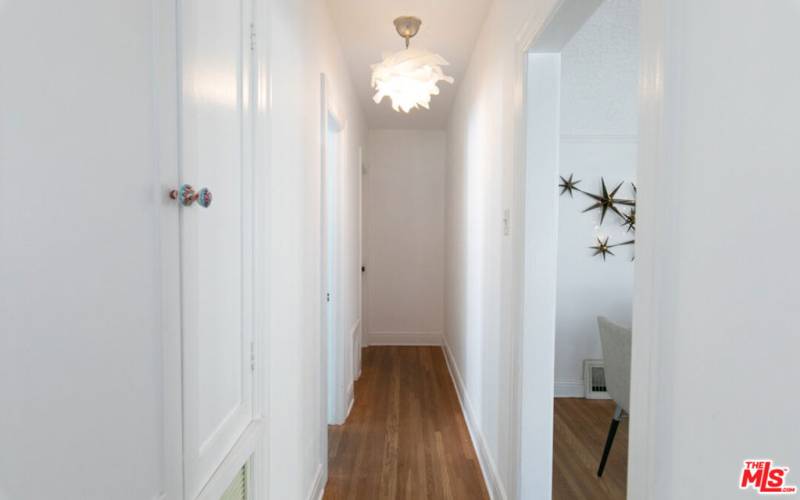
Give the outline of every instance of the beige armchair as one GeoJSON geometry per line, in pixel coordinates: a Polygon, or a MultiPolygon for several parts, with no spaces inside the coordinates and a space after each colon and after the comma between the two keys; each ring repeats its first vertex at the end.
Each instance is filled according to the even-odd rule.
{"type": "Polygon", "coordinates": [[[598,477],[602,476],[613,442],[618,427],[623,415],[629,413],[630,385],[632,331],[629,329],[618,325],[603,317],[597,318],[604,360],[606,385],[608,393],[615,402],[616,406],[605,445],[602,458],[597,473],[598,477]]]}

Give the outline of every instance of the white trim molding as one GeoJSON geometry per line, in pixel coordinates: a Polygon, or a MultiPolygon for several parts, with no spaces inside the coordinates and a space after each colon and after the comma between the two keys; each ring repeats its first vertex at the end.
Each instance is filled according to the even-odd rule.
{"type": "Polygon", "coordinates": [[[653,0],[642,3],[640,18],[641,44],[639,127],[640,144],[636,177],[640,192],[647,193],[637,205],[640,227],[645,229],[637,235],[634,277],[633,329],[638,333],[631,352],[631,380],[630,395],[632,419],[629,428],[629,463],[627,489],[629,498],[648,499],[659,497],[656,482],[658,467],[664,461],[657,459],[656,448],[660,419],[658,408],[660,382],[661,346],[671,347],[672,337],[660,320],[665,297],[659,293],[670,274],[664,266],[667,259],[659,258],[659,251],[674,233],[675,217],[673,212],[676,188],[673,178],[674,161],[669,150],[674,133],[683,124],[677,92],[683,73],[684,51],[681,43],[684,39],[683,25],[675,16],[686,7],[686,2],[672,2],[668,0],[653,0]]]}
{"type": "Polygon", "coordinates": [[[350,343],[353,351],[352,353],[353,359],[351,359],[353,367],[353,379],[354,381],[360,378],[362,366],[362,350],[363,346],[362,337],[362,322],[360,317],[355,322],[351,330],[350,337],[350,343]]]}
{"type": "Polygon", "coordinates": [[[357,336],[358,336],[358,331],[361,326],[361,320],[359,317],[354,323],[351,329],[350,335],[351,341],[355,341],[357,336]]]}
{"type": "Polygon", "coordinates": [[[354,405],[354,381],[351,381],[346,391],[347,410],[345,414],[344,421],[346,421],[350,414],[354,405]]]}
{"type": "Polygon", "coordinates": [[[557,398],[585,398],[585,389],[583,381],[561,380],[556,380],[554,387],[554,396],[557,398]]]}
{"type": "Polygon", "coordinates": [[[347,411],[345,417],[345,423],[351,413],[354,406],[355,399],[354,398],[354,386],[351,382],[350,388],[348,390],[349,398],[349,402],[347,411]]]}
{"type": "Polygon", "coordinates": [[[433,332],[370,332],[367,336],[367,344],[373,346],[441,346],[443,336],[441,331],[435,331],[433,332]]]}
{"type": "Polygon", "coordinates": [[[256,419],[245,430],[242,435],[228,454],[212,475],[197,497],[197,500],[214,500],[221,497],[240,468],[247,462],[252,459],[259,448],[260,442],[265,432],[265,424],[263,419],[256,419]]]}
{"type": "Polygon", "coordinates": [[[308,495],[306,496],[307,500],[321,500],[323,497],[326,480],[326,472],[325,468],[323,464],[319,464],[315,475],[314,480],[309,491],[308,495]]]}
{"type": "Polygon", "coordinates": [[[442,345],[448,369],[454,384],[459,401],[480,466],[483,477],[491,500],[509,500],[494,461],[490,453],[484,437],[477,423],[477,417],[470,402],[464,383],[446,339],[442,337],[442,345]]]}

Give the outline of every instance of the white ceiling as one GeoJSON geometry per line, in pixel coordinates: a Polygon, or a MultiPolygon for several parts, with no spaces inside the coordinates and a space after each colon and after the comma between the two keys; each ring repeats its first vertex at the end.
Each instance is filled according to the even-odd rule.
{"type": "Polygon", "coordinates": [[[334,19],[340,41],[358,99],[366,115],[369,129],[398,128],[443,129],[446,124],[455,94],[455,89],[462,78],[491,0],[328,0],[329,9],[334,19]],[[445,73],[455,77],[455,85],[439,82],[440,94],[432,98],[430,109],[414,109],[409,114],[394,112],[387,97],[378,105],[372,101],[373,91],[370,86],[371,64],[381,61],[382,52],[401,50],[404,46],[404,41],[396,32],[393,23],[395,17],[411,15],[421,18],[422,23],[419,34],[411,40],[411,46],[430,50],[439,54],[451,63],[445,69],[445,73]]]}

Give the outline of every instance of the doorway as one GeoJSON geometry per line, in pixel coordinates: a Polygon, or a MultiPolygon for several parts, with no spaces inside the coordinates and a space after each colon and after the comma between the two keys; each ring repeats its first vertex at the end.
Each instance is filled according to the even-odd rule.
{"type": "Polygon", "coordinates": [[[522,498],[625,498],[627,470],[627,421],[622,422],[601,477],[597,477],[607,435],[615,410],[615,401],[608,401],[603,372],[604,357],[597,317],[608,317],[630,333],[633,283],[638,115],[638,0],[595,0],[590,2],[564,1],[525,53],[525,173],[524,302],[521,386],[521,471],[520,490],[522,498]],[[615,203],[603,201],[612,191],[615,203]]]}
{"type": "Polygon", "coordinates": [[[322,384],[323,434],[327,437],[327,425],[342,423],[346,417],[347,405],[345,394],[347,385],[344,368],[346,362],[345,351],[351,347],[345,345],[343,334],[339,319],[341,286],[339,282],[341,257],[339,236],[340,232],[339,209],[339,181],[345,161],[345,121],[338,111],[332,99],[329,83],[324,73],[321,77],[322,112],[321,117],[321,174],[320,213],[321,231],[320,237],[321,247],[321,289],[322,293],[321,312],[321,348],[322,384]]]}

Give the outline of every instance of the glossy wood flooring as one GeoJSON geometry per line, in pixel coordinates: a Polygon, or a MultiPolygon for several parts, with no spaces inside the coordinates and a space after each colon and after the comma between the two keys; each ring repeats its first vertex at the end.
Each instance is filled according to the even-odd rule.
{"type": "Polygon", "coordinates": [[[596,473],[615,406],[613,402],[606,400],[594,400],[563,398],[557,398],[554,405],[553,495],[553,500],[622,500],[626,498],[627,459],[628,449],[628,417],[624,418],[620,425],[602,478],[597,478],[596,473]]]}
{"type": "Polygon", "coordinates": [[[355,403],[347,422],[341,426],[331,426],[329,433],[329,477],[324,496],[326,500],[434,500],[447,499],[458,500],[489,499],[488,495],[442,350],[437,347],[368,347],[363,352],[362,374],[355,386],[355,403]]]}

